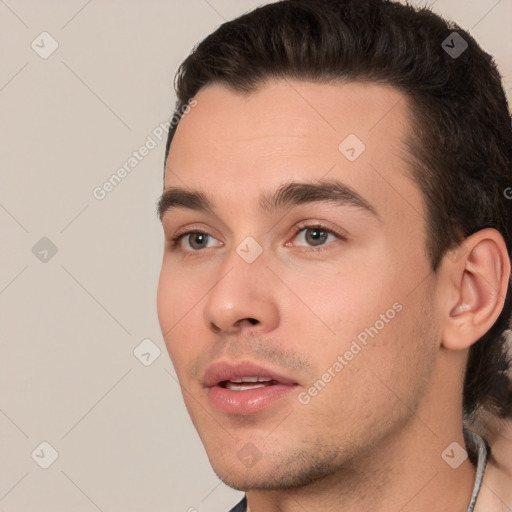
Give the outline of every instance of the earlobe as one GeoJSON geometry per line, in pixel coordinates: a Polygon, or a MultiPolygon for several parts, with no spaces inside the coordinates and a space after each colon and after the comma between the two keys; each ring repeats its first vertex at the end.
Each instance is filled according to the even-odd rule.
{"type": "Polygon", "coordinates": [[[442,339],[442,345],[446,348],[453,350],[463,350],[468,348],[490,329],[498,317],[503,307],[510,275],[510,261],[506,247],[501,234],[495,230],[489,228],[477,232],[469,237],[463,242],[465,249],[463,256],[459,261],[455,262],[446,261],[443,268],[445,286],[452,288],[448,294],[451,298],[446,305],[446,311],[442,339]]]}

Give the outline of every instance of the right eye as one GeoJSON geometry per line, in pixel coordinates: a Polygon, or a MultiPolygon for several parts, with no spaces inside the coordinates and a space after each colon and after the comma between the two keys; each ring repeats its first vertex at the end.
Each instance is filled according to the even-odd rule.
{"type": "Polygon", "coordinates": [[[178,248],[181,250],[192,251],[194,252],[211,247],[220,245],[220,242],[216,240],[213,236],[203,231],[195,230],[191,230],[179,234],[171,239],[171,245],[178,248]]]}

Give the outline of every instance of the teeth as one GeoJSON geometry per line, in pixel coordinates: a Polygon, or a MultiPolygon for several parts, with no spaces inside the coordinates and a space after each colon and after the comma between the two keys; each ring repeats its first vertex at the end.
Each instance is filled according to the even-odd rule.
{"type": "Polygon", "coordinates": [[[245,377],[233,379],[230,380],[230,382],[237,383],[248,382],[252,383],[261,382],[268,382],[272,380],[272,379],[264,377],[261,377],[252,376],[248,377],[245,377]]]}
{"type": "Polygon", "coordinates": [[[274,382],[271,378],[266,377],[250,376],[245,376],[238,378],[234,378],[224,382],[223,384],[226,389],[237,391],[242,391],[251,389],[255,389],[263,387],[270,385],[274,382]]]}
{"type": "MultiPolygon", "coordinates": [[[[251,389],[255,389],[265,387],[265,385],[263,384],[250,384],[246,385],[239,383],[235,383],[235,381],[230,381],[226,382],[226,388],[230,390],[238,391],[242,391],[251,389]]],[[[258,381],[253,381],[256,382],[258,381]]]]}

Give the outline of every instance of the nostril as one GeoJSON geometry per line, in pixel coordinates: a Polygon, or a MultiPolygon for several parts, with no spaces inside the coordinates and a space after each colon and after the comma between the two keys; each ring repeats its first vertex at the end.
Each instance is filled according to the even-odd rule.
{"type": "Polygon", "coordinates": [[[217,334],[218,333],[219,333],[221,329],[216,325],[212,322],[210,322],[210,327],[213,332],[217,334]]]}
{"type": "Polygon", "coordinates": [[[260,321],[256,319],[247,317],[249,318],[244,318],[240,320],[237,321],[234,325],[238,327],[240,327],[245,322],[247,322],[251,324],[252,325],[256,325],[260,323],[260,321]]]}

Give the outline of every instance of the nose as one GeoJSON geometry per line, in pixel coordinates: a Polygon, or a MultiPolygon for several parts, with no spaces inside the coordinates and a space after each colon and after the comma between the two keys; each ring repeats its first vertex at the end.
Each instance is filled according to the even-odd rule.
{"type": "Polygon", "coordinates": [[[206,326],[215,333],[234,334],[247,329],[256,330],[260,333],[268,332],[276,328],[279,323],[279,313],[277,301],[277,290],[269,285],[273,276],[266,266],[265,259],[263,255],[251,263],[246,263],[234,249],[231,255],[224,261],[218,281],[214,284],[208,296],[204,306],[203,315],[206,326]]]}

